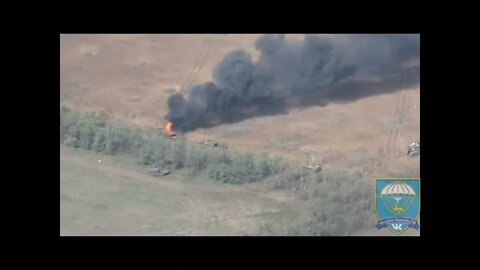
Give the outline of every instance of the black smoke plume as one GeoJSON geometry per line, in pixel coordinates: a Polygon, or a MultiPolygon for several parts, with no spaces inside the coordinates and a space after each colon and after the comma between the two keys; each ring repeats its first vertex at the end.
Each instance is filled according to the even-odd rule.
{"type": "Polygon", "coordinates": [[[255,48],[261,52],[259,59],[254,63],[249,54],[242,50],[229,52],[213,71],[213,82],[193,86],[186,97],[179,93],[171,95],[168,100],[169,112],[165,118],[174,122],[176,129],[185,132],[201,127],[207,127],[223,123],[230,123],[261,115],[271,115],[287,113],[290,108],[320,105],[324,106],[331,102],[349,102],[363,97],[391,92],[419,82],[419,62],[420,46],[419,35],[401,35],[374,34],[370,35],[305,35],[303,40],[286,40],[284,35],[265,35],[258,38],[255,43],[255,48]]]}

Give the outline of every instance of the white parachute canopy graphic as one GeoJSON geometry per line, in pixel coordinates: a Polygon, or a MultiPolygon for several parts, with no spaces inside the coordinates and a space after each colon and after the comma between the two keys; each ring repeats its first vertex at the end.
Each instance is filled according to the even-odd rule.
{"type": "Polygon", "coordinates": [[[413,189],[413,188],[406,184],[402,183],[393,183],[391,184],[386,186],[382,189],[381,194],[382,195],[389,195],[396,194],[407,195],[411,195],[416,196],[415,192],[413,189]]]}
{"type": "Polygon", "coordinates": [[[387,208],[391,213],[399,216],[404,214],[408,210],[415,199],[416,194],[413,188],[407,184],[398,182],[394,182],[384,187],[379,195],[387,208]]]}

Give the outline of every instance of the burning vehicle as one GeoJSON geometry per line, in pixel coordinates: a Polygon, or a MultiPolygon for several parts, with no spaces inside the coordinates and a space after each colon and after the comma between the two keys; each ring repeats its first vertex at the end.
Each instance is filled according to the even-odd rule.
{"type": "Polygon", "coordinates": [[[176,138],[176,132],[174,130],[174,126],[172,121],[168,121],[166,125],[165,126],[164,131],[165,129],[165,134],[171,138],[174,139],[176,138]]]}

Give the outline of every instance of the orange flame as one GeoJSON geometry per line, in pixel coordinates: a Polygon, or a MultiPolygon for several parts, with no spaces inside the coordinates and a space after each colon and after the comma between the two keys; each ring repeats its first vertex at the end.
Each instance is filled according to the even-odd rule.
{"type": "Polygon", "coordinates": [[[169,121],[168,121],[165,127],[165,133],[169,135],[170,135],[174,134],[173,127],[173,122],[169,121]]]}

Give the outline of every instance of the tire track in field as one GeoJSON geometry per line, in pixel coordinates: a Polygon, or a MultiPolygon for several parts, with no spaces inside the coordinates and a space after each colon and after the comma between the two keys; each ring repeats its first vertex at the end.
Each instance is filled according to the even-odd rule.
{"type": "Polygon", "coordinates": [[[210,34],[208,38],[207,36],[206,47],[205,51],[198,66],[194,73],[193,77],[191,78],[189,82],[185,88],[190,88],[197,78],[198,76],[198,74],[203,67],[205,63],[212,45],[213,41],[213,38],[210,34]]]}
{"type": "Polygon", "coordinates": [[[181,87],[179,91],[179,92],[183,92],[191,82],[192,81],[192,77],[194,73],[200,64],[202,60],[207,48],[208,48],[208,44],[210,41],[210,36],[207,36],[205,40],[203,41],[201,50],[199,55],[193,66],[181,87]]]}
{"type": "Polygon", "coordinates": [[[406,111],[406,107],[408,94],[407,85],[407,70],[405,70],[402,82],[403,82],[402,87],[402,95],[401,97],[402,103],[399,114],[398,124],[396,127],[396,129],[393,141],[394,151],[396,157],[398,157],[398,148],[397,150],[398,144],[398,136],[400,132],[401,126],[403,123],[406,111]]]}
{"type": "Polygon", "coordinates": [[[396,103],[395,112],[393,118],[393,122],[390,126],[389,130],[389,134],[388,136],[386,150],[387,148],[387,154],[391,154],[391,145],[392,135],[396,127],[397,120],[399,111],[401,96],[401,91],[397,94],[396,101],[397,101],[396,103]]]}

